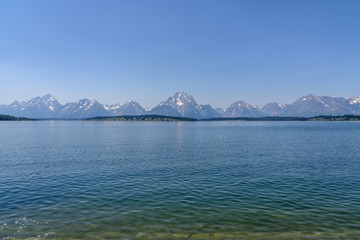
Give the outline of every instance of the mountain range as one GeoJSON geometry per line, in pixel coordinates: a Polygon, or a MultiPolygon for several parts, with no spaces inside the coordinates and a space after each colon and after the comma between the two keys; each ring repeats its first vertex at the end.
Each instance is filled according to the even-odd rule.
{"type": "Polygon", "coordinates": [[[202,119],[224,117],[253,117],[276,116],[307,117],[311,117],[321,115],[342,115],[347,114],[360,115],[360,97],[352,97],[348,98],[344,97],[316,96],[311,94],[300,98],[291,104],[280,104],[272,102],[262,106],[251,105],[243,101],[237,101],[232,104],[225,110],[220,108],[214,109],[209,105],[202,105],[197,103],[192,96],[182,92],[179,92],[151,109],[145,109],[134,101],[129,101],[123,104],[111,104],[113,105],[102,104],[95,100],[84,99],[63,105],[58,102],[55,97],[49,94],[42,97],[36,97],[28,101],[15,101],[8,105],[0,104],[0,114],[5,114],[19,117],[38,118],[66,118],[70,119],[85,118],[100,116],[142,115],[147,114],[162,115],[178,117],[188,117],[202,119]]]}

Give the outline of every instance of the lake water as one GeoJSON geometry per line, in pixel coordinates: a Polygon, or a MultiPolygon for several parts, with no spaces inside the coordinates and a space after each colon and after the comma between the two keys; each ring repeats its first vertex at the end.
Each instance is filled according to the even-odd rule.
{"type": "Polygon", "coordinates": [[[198,239],[360,239],[360,122],[94,122],[72,121],[44,121],[40,122],[0,122],[0,239],[198,239]]]}

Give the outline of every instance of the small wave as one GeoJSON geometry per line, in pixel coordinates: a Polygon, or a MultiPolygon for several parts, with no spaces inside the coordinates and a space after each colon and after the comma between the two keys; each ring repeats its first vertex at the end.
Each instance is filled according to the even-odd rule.
{"type": "Polygon", "coordinates": [[[48,225],[51,224],[51,221],[41,221],[26,217],[22,217],[14,221],[7,222],[3,222],[0,226],[0,239],[3,240],[17,239],[18,235],[22,234],[21,235],[22,237],[26,236],[26,239],[37,240],[41,240],[45,239],[54,234],[54,232],[51,232],[41,233],[41,230],[44,225],[48,225]],[[28,231],[29,228],[32,228],[31,231],[28,231]]]}

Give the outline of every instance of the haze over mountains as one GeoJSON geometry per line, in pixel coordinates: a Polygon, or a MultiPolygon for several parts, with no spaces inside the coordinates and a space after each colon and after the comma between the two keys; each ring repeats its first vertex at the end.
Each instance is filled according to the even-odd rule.
{"type": "Polygon", "coordinates": [[[116,104],[108,105],[102,104],[95,100],[84,99],[63,105],[58,102],[55,97],[49,94],[42,97],[36,97],[28,101],[20,102],[16,101],[8,105],[4,105],[0,104],[0,114],[6,114],[19,117],[40,118],[86,118],[98,116],[144,115],[145,114],[153,114],[170,116],[187,117],[201,119],[223,117],[252,117],[275,116],[310,117],[320,115],[340,115],[349,114],[360,115],[360,96],[347,98],[343,97],[336,97],[308,95],[300,98],[293,103],[287,104],[269,103],[263,106],[254,106],[242,101],[233,102],[226,110],[220,108],[214,109],[209,105],[202,105],[197,103],[192,96],[182,92],[178,92],[152,109],[146,110],[135,101],[129,101],[123,104],[116,104]]]}

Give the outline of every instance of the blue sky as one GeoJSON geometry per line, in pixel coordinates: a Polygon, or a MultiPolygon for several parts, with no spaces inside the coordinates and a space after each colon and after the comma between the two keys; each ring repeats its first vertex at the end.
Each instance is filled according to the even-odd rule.
{"type": "Polygon", "coordinates": [[[141,1],[137,0],[67,0],[37,1],[1,0],[0,5],[0,103],[7,104],[15,100],[27,100],[36,96],[52,93],[62,104],[84,98],[96,99],[102,103],[122,103],[130,99],[138,101],[143,107],[152,107],[176,92],[183,91],[192,95],[201,104],[209,103],[214,107],[227,107],[234,101],[243,100],[252,104],[262,105],[271,101],[289,103],[306,94],[342,96],[360,96],[360,1],[302,0],[254,0],[240,1],[220,0],[216,1],[206,0],[141,1]]]}

